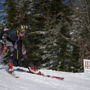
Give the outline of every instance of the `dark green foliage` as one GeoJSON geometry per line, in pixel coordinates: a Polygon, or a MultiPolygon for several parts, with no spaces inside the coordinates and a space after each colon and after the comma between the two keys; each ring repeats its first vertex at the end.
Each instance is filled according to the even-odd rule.
{"type": "Polygon", "coordinates": [[[7,7],[9,7],[5,9],[7,14],[6,18],[7,22],[7,24],[6,22],[7,26],[11,28],[16,26],[18,21],[17,17],[16,19],[17,15],[17,11],[16,4],[15,0],[6,0],[7,4],[7,7]]]}
{"type": "MultiPolygon", "coordinates": [[[[69,7],[69,6],[62,3],[62,0],[24,0],[5,0],[9,3],[7,3],[8,6],[6,11],[7,13],[6,22],[6,26],[11,28],[17,26],[17,24],[22,23],[26,24],[30,28],[28,28],[26,37],[27,38],[23,39],[23,43],[24,43],[27,50],[27,54],[30,59],[30,61],[36,66],[34,67],[40,68],[45,67],[56,70],[69,71],[77,72],[80,71],[81,63],[81,59],[80,48],[75,47],[64,38],[65,37],[70,38],[71,38],[70,33],[70,26],[72,22],[70,18],[71,13],[72,15],[72,11],[69,7]],[[20,12],[22,14],[23,18],[24,19],[20,20],[20,12]],[[21,8],[19,13],[17,7],[21,8]],[[63,37],[62,35],[64,35],[64,37],[63,37]]],[[[23,65],[24,66],[26,66],[25,60],[22,59],[23,65]]]]}

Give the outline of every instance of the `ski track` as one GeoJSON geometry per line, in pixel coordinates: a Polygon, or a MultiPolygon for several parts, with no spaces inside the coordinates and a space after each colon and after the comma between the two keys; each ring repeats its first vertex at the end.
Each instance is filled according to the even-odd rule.
{"type": "MultiPolygon", "coordinates": [[[[64,77],[65,79],[63,80],[59,80],[51,78],[41,76],[28,73],[24,72],[19,72],[15,71],[16,75],[18,75],[21,77],[19,78],[15,78],[6,72],[6,70],[4,70],[8,67],[4,67],[0,66],[0,90],[90,90],[90,73],[77,73],[61,72],[56,71],[41,69],[40,71],[45,74],[47,75],[48,74],[58,76],[64,77]]],[[[17,68],[16,66],[15,68],[17,68]]],[[[25,69],[24,67],[23,69],[25,69]]]]}

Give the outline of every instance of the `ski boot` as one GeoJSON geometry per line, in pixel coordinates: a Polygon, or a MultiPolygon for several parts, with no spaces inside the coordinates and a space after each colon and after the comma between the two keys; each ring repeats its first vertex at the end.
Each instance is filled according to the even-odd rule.
{"type": "Polygon", "coordinates": [[[30,67],[29,68],[30,73],[37,74],[37,75],[41,75],[41,72],[37,70],[37,69],[32,66],[30,67]]]}
{"type": "Polygon", "coordinates": [[[13,62],[9,62],[11,63],[8,63],[8,71],[9,73],[13,73],[14,72],[13,67],[13,62]]]}

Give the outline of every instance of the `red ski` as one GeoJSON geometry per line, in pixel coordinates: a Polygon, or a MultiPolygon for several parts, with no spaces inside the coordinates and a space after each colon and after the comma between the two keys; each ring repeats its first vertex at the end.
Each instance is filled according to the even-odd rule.
{"type": "MultiPolygon", "coordinates": [[[[40,74],[35,74],[38,75],[50,78],[52,78],[60,80],[64,80],[64,77],[54,76],[50,75],[46,75],[42,73],[40,74]]],[[[16,71],[23,72],[31,73],[28,71],[23,69],[17,68],[16,71]]],[[[34,73],[33,72],[33,74],[34,74],[34,73]]]]}
{"type": "Polygon", "coordinates": [[[65,78],[63,77],[54,76],[46,75],[46,77],[55,78],[56,79],[63,80],[65,78]]]}
{"type": "Polygon", "coordinates": [[[49,75],[45,75],[41,73],[42,74],[36,74],[39,75],[50,78],[54,78],[59,80],[63,80],[64,78],[65,77],[53,76],[49,75]]]}

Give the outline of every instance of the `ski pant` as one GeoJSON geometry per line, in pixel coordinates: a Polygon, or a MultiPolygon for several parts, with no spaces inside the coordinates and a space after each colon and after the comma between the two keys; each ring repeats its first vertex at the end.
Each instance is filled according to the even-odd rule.
{"type": "Polygon", "coordinates": [[[14,63],[15,60],[17,65],[21,65],[21,57],[22,55],[25,61],[27,66],[29,67],[33,66],[30,60],[26,54],[26,50],[24,44],[21,42],[17,43],[19,44],[13,45],[13,43],[11,41],[7,40],[6,43],[7,48],[9,49],[9,53],[8,54],[9,58],[8,63],[14,63]]]}

